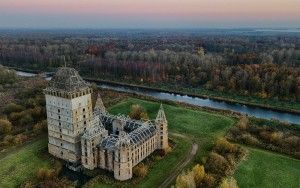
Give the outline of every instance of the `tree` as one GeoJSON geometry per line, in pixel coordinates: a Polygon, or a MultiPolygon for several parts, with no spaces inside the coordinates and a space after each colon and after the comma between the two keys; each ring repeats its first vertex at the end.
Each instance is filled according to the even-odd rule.
{"type": "Polygon", "coordinates": [[[148,166],[147,166],[143,163],[139,163],[138,165],[133,168],[133,174],[138,177],[144,178],[148,173],[148,166]]]}
{"type": "Polygon", "coordinates": [[[14,112],[20,112],[26,109],[23,107],[23,106],[15,104],[16,103],[11,103],[7,105],[6,105],[4,109],[4,113],[8,115],[14,112]]]}
{"type": "Polygon", "coordinates": [[[148,115],[146,111],[143,107],[138,104],[134,104],[136,105],[132,105],[131,108],[129,115],[132,119],[140,120],[140,119],[144,120],[148,120],[149,119],[148,115]]]}
{"type": "Polygon", "coordinates": [[[189,171],[191,172],[185,173],[183,172],[182,174],[177,177],[176,182],[176,188],[196,188],[196,184],[195,183],[193,171],[189,171]]]}
{"type": "Polygon", "coordinates": [[[205,171],[204,166],[203,166],[199,164],[198,164],[194,166],[192,170],[192,171],[194,175],[194,179],[197,186],[198,187],[200,186],[201,182],[203,179],[205,175],[205,171]]]}
{"type": "Polygon", "coordinates": [[[2,134],[6,134],[10,133],[12,129],[12,125],[10,121],[6,119],[0,119],[0,133],[2,134]]]}
{"type": "Polygon", "coordinates": [[[238,188],[237,181],[232,177],[228,177],[230,178],[224,178],[221,183],[219,187],[220,188],[238,188]]]}

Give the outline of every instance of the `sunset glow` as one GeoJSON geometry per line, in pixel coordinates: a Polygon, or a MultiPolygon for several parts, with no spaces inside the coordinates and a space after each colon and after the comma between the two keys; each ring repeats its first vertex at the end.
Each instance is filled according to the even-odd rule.
{"type": "Polygon", "coordinates": [[[97,27],[187,27],[228,27],[249,26],[266,27],[270,26],[285,27],[296,27],[300,26],[300,0],[195,0],[117,0],[112,0],[108,1],[100,0],[35,0],[0,0],[0,27],[97,27]]]}

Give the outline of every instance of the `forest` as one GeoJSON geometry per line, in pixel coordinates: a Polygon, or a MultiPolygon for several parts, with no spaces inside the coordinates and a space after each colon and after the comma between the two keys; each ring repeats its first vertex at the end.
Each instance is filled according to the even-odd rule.
{"type": "Polygon", "coordinates": [[[143,85],[166,85],[170,87],[200,88],[212,91],[237,94],[244,96],[255,96],[262,99],[268,99],[292,102],[300,102],[300,35],[284,34],[277,35],[271,34],[249,34],[226,31],[218,33],[171,31],[137,31],[41,31],[16,33],[5,31],[0,32],[0,63],[7,66],[46,71],[52,71],[56,68],[65,64],[79,70],[81,74],[87,77],[108,80],[133,83],[143,85]]]}

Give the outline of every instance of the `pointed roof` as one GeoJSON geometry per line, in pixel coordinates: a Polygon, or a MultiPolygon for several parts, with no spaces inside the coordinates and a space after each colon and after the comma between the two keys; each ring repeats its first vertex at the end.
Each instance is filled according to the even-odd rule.
{"type": "Polygon", "coordinates": [[[100,94],[98,93],[97,99],[95,104],[94,111],[98,111],[102,113],[105,113],[106,111],[106,109],[101,98],[100,94]]]}
{"type": "Polygon", "coordinates": [[[161,102],[160,108],[157,114],[157,116],[155,121],[158,122],[167,122],[166,116],[164,110],[162,103],[161,102]]]}
{"type": "Polygon", "coordinates": [[[48,89],[59,90],[61,90],[69,92],[76,91],[83,89],[85,89],[89,87],[89,84],[85,82],[79,74],[74,68],[64,67],[60,67],[56,72],[49,83],[48,89]]]}

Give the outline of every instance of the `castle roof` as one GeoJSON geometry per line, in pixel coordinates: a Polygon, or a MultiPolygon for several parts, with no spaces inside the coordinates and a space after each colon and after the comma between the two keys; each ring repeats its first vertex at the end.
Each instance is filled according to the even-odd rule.
{"type": "Polygon", "coordinates": [[[59,90],[69,92],[76,91],[88,88],[89,85],[82,79],[78,73],[74,68],[64,67],[60,67],[55,74],[51,80],[48,88],[56,90],[59,90]]]}
{"type": "Polygon", "coordinates": [[[163,106],[161,103],[160,108],[159,110],[155,121],[158,122],[167,122],[166,116],[164,110],[163,106]]]}
{"type": "Polygon", "coordinates": [[[128,146],[133,145],[131,146],[138,145],[151,137],[155,134],[156,128],[155,130],[155,126],[152,122],[148,121],[146,122],[145,122],[139,127],[132,131],[133,132],[126,133],[123,135],[116,135],[112,134],[104,139],[100,145],[102,147],[105,149],[109,150],[113,150],[118,148],[122,145],[128,146]]]}

